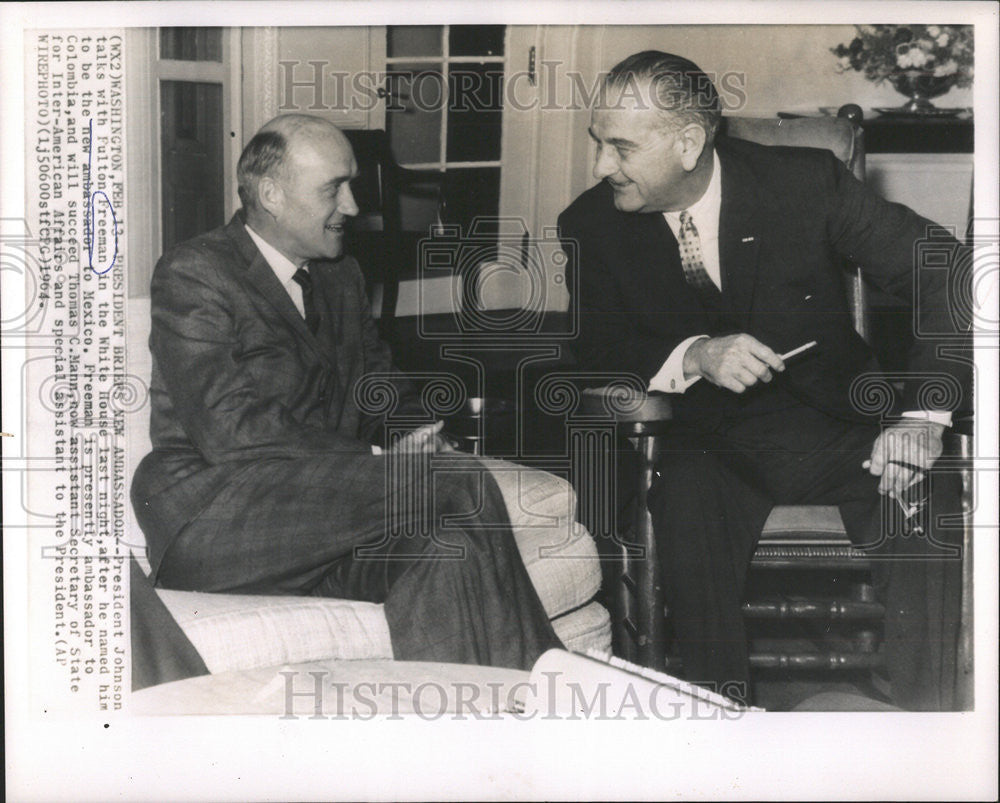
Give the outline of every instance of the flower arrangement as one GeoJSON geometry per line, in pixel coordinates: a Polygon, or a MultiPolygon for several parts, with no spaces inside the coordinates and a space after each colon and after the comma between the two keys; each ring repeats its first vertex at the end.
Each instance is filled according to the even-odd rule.
{"type": "Polygon", "coordinates": [[[856,37],[847,45],[840,44],[830,50],[839,60],[839,72],[852,70],[865,73],[865,77],[879,85],[888,78],[895,83],[900,79],[921,77],[937,79],[950,85],[964,88],[972,86],[974,68],[973,27],[968,25],[858,25],[856,37]]]}

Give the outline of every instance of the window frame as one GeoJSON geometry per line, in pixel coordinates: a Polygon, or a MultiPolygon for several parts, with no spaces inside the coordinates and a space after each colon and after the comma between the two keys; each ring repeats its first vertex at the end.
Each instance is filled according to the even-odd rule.
{"type": "MultiPolygon", "coordinates": [[[[510,26],[506,24],[504,34],[504,55],[498,56],[462,55],[452,56],[450,52],[450,25],[441,25],[440,29],[441,43],[441,55],[433,56],[387,56],[385,60],[387,73],[397,64],[412,64],[440,65],[443,87],[449,87],[451,65],[474,62],[484,64],[501,64],[505,79],[508,71],[510,26]]],[[[444,173],[450,168],[502,168],[502,150],[498,160],[467,161],[447,161],[449,105],[451,98],[442,110],[440,126],[439,157],[437,161],[425,162],[400,162],[401,166],[415,170],[434,170],[444,173]]],[[[386,36],[388,40],[390,26],[386,26],[386,36]]],[[[385,125],[388,129],[388,115],[385,125]]],[[[502,113],[506,110],[501,106],[502,113]]]]}
{"type": "Polygon", "coordinates": [[[126,38],[128,124],[127,129],[127,159],[130,189],[128,193],[129,247],[134,256],[129,278],[129,295],[133,297],[147,296],[153,267],[163,251],[161,122],[160,118],[161,82],[167,80],[218,84],[222,86],[223,131],[228,133],[223,142],[224,218],[228,221],[239,207],[238,196],[235,191],[237,162],[242,148],[242,83],[241,28],[222,27],[222,61],[187,61],[159,58],[160,28],[127,29],[126,38]]]}

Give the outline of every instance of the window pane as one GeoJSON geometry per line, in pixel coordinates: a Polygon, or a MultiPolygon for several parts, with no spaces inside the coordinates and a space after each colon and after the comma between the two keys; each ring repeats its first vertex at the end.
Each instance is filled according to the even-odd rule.
{"type": "Polygon", "coordinates": [[[208,28],[160,28],[160,59],[195,61],[222,61],[222,28],[208,28]]]}
{"type": "Polygon", "coordinates": [[[193,82],[161,81],[162,222],[164,249],[223,224],[224,220],[223,126],[222,88],[220,84],[193,82]]]}
{"type": "Polygon", "coordinates": [[[393,67],[386,78],[392,97],[386,108],[386,123],[392,150],[398,162],[403,164],[426,163],[437,163],[440,159],[440,143],[442,110],[445,102],[445,86],[440,65],[401,64],[393,67]]]}
{"type": "Polygon", "coordinates": [[[500,159],[503,98],[503,65],[493,64],[456,63],[452,65],[449,80],[450,91],[448,124],[447,161],[492,161],[500,159]]]}
{"type": "Polygon", "coordinates": [[[505,25],[486,26],[466,25],[450,26],[449,33],[449,51],[452,56],[476,55],[481,56],[502,56],[504,52],[505,25]]]}
{"type": "Polygon", "coordinates": [[[387,57],[442,56],[442,26],[387,26],[387,57]]]}

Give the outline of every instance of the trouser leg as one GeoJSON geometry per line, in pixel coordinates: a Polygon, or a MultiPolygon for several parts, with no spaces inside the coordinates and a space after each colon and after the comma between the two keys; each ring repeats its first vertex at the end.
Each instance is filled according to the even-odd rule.
{"type": "Polygon", "coordinates": [[[525,569],[513,537],[502,496],[489,471],[472,458],[436,458],[432,482],[421,480],[428,466],[418,462],[396,463],[372,457],[341,471],[324,459],[266,461],[243,473],[180,534],[161,565],[160,580],[166,587],[265,594],[311,594],[385,603],[395,658],[476,663],[527,669],[545,649],[561,646],[525,569]]]}
{"type": "Polygon", "coordinates": [[[313,592],[322,595],[383,601],[396,660],[442,661],[529,669],[545,650],[563,647],[550,623],[522,561],[510,525],[502,495],[489,471],[476,461],[446,460],[455,467],[434,469],[431,516],[421,526],[413,527],[414,522],[403,523],[410,533],[389,531],[378,543],[355,549],[331,570],[313,592]]]}
{"type": "Polygon", "coordinates": [[[686,678],[736,697],[748,700],[749,672],[747,640],[741,610],[748,567],[759,534],[772,505],[769,498],[726,465],[724,454],[704,448],[704,442],[674,437],[668,440],[662,453],[648,502],[657,538],[665,595],[686,678]]]}

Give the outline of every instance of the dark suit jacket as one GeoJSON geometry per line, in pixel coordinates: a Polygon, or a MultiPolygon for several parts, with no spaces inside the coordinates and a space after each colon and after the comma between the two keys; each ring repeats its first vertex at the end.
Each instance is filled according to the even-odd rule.
{"type": "MultiPolygon", "coordinates": [[[[641,214],[621,212],[614,208],[611,188],[604,182],[583,193],[559,218],[561,237],[575,241],[578,276],[581,333],[578,346],[582,365],[589,370],[634,373],[648,383],[677,344],[695,334],[717,335],[744,330],[781,354],[814,339],[819,343],[814,355],[790,365],[780,382],[807,404],[843,418],[863,418],[850,399],[851,382],[861,373],[879,369],[870,347],[856,334],[846,301],[844,259],[861,265],[868,278],[883,290],[910,304],[918,279],[922,326],[930,332],[956,332],[948,307],[948,271],[915,269],[915,249],[931,224],[905,207],[885,201],[856,180],[830,152],[815,149],[770,147],[720,137],[716,144],[723,172],[719,244],[723,289],[723,316],[707,311],[685,281],[674,236],[661,213],[641,214]]],[[[937,356],[937,340],[917,338],[909,356],[909,370],[914,373],[900,400],[905,409],[923,409],[928,403],[920,397],[921,375],[943,372],[967,380],[963,365],[937,356]]],[[[702,381],[675,401],[678,416],[697,419],[735,408],[740,397],[702,381]]],[[[952,410],[959,402],[949,398],[944,407],[952,410]]]]}
{"type": "MultiPolygon", "coordinates": [[[[175,247],[159,260],[151,282],[151,350],[153,356],[150,429],[153,450],[138,467],[132,485],[132,501],[147,540],[154,576],[171,541],[244,467],[264,459],[326,455],[346,472],[367,456],[382,431],[381,420],[361,412],[354,397],[355,383],[365,373],[393,371],[388,347],[380,341],[369,311],[363,278],[354,258],[311,263],[315,297],[322,314],[321,328],[314,336],[236,215],[228,225],[175,247]]],[[[412,389],[400,375],[392,380],[403,399],[412,389]]]]}

